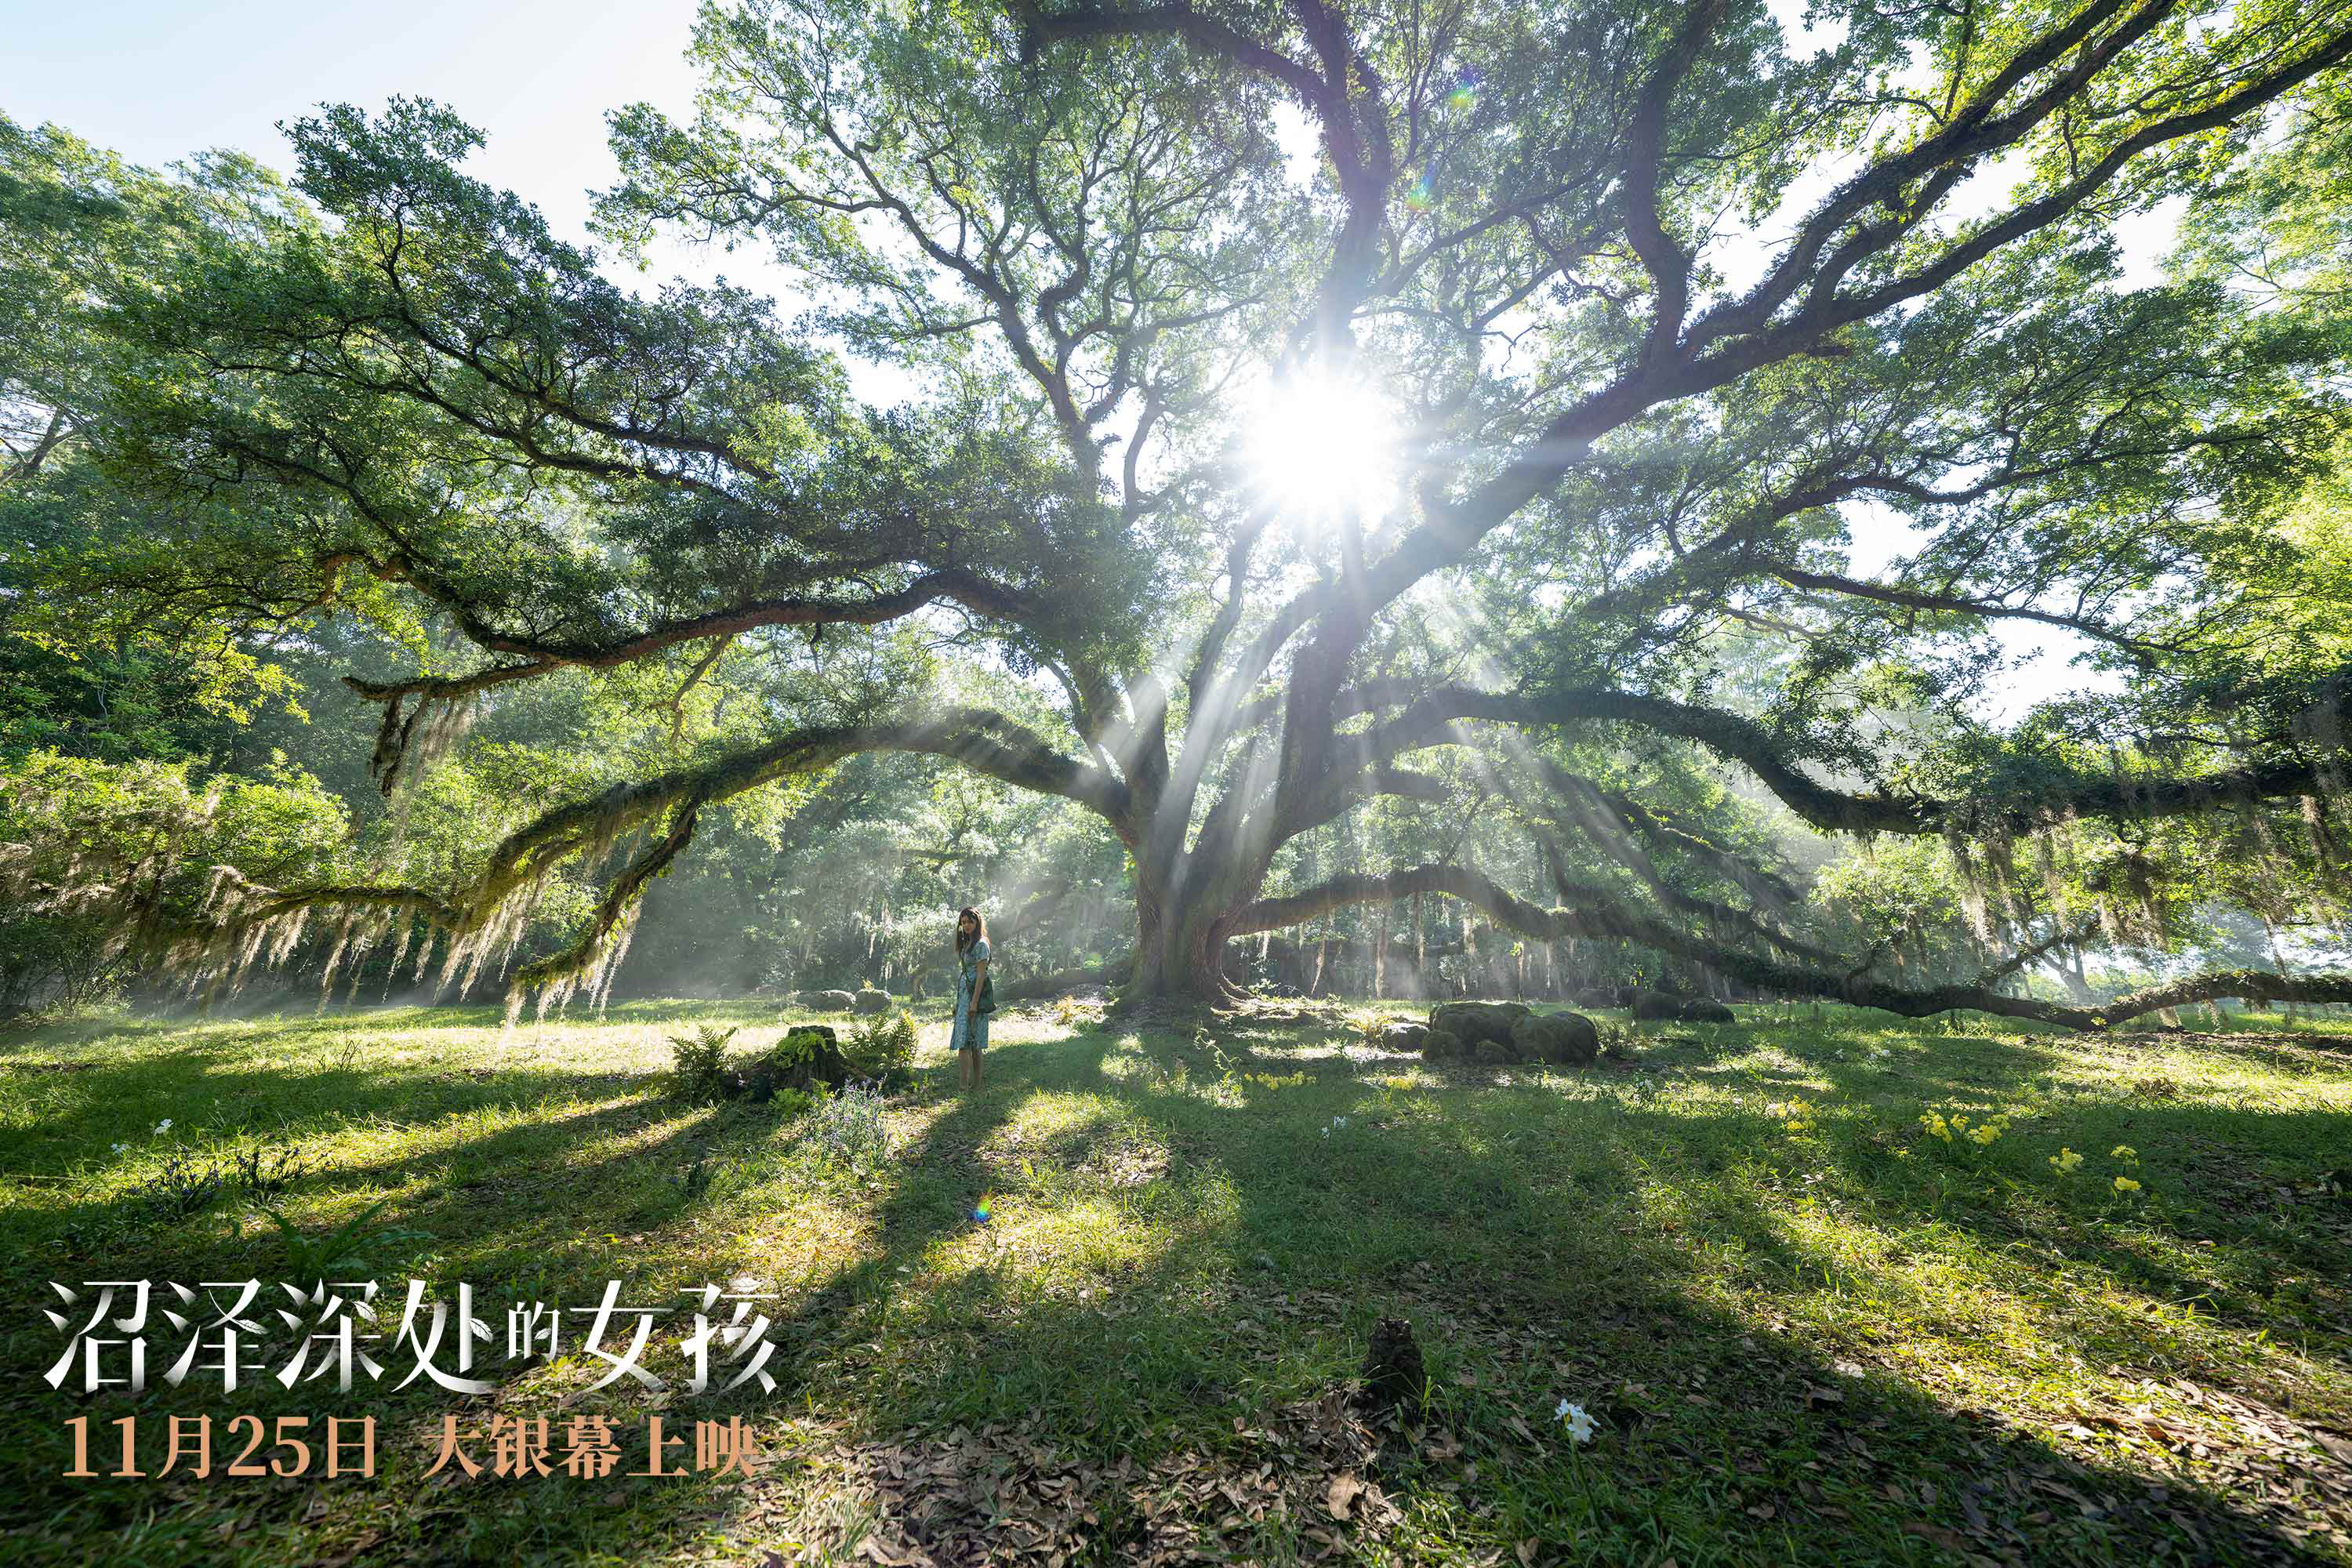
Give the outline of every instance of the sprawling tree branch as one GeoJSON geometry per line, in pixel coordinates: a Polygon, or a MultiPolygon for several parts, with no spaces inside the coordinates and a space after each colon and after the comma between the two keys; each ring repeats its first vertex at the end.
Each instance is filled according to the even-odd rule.
{"type": "MultiPolygon", "coordinates": [[[[1781,742],[1755,721],[1729,712],[1657,697],[1599,689],[1569,689],[1520,696],[1448,687],[1434,689],[1390,721],[1365,733],[1356,750],[1360,760],[1382,762],[1428,745],[1446,743],[1462,720],[1483,720],[1525,728],[1549,728],[1594,721],[1619,722],[1691,742],[1745,767],[1792,810],[1817,827],[1840,832],[1938,833],[1999,822],[2019,834],[2076,816],[2143,822],[2213,812],[2249,800],[2277,800],[2313,793],[2345,764],[2342,757],[2305,752],[2198,776],[2153,778],[2057,773],[2030,799],[1937,799],[1838,790],[1808,775],[1781,742]]],[[[2336,698],[2336,722],[2352,714],[2352,696],[2336,698]]]]}
{"type": "Polygon", "coordinates": [[[1293,925],[1345,906],[1393,900],[1420,893],[1443,893],[1470,903],[1514,931],[1542,940],[1573,937],[1626,941],[1680,957],[1769,993],[1830,999],[1915,1017],[1967,1008],[2087,1032],[2099,1030],[2161,1009],[2218,998],[2315,1003],[2352,1002],[2352,974],[2293,977],[2260,972],[2234,971],[2197,975],[2143,990],[2098,1007],[2078,1007],[2013,996],[1976,985],[1952,984],[1909,989],[1863,977],[1803,968],[1696,938],[1647,916],[1633,912],[1596,889],[1574,889],[1570,904],[1549,910],[1516,896],[1478,872],[1460,866],[1426,865],[1380,876],[1341,877],[1288,897],[1256,901],[1242,913],[1234,929],[1235,936],[1293,925]]]}

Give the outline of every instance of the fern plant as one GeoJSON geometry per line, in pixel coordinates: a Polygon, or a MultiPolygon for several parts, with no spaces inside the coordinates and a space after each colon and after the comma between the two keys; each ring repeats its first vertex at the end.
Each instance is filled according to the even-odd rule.
{"type": "Polygon", "coordinates": [[[903,1010],[892,1016],[877,1016],[856,1029],[845,1055],[860,1076],[871,1079],[885,1089],[896,1087],[909,1079],[918,1039],[918,1026],[911,1014],[903,1010]]]}
{"type": "Polygon", "coordinates": [[[672,1094],[697,1103],[710,1103],[725,1097],[737,1086],[726,1063],[726,1047],[738,1030],[703,1024],[688,1033],[669,1037],[675,1058],[668,1083],[672,1094]]]}

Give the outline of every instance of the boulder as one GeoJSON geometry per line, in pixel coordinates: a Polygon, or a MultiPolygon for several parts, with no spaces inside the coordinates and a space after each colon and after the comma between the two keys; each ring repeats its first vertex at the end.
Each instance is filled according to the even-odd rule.
{"type": "Polygon", "coordinates": [[[1461,1037],[1444,1030],[1430,1029],[1422,1047],[1422,1055],[1425,1060],[1444,1060],[1459,1058],[1465,1054],[1465,1045],[1461,1037]]]}
{"type": "Polygon", "coordinates": [[[1530,1014],[1531,1009],[1521,1003],[1460,1002],[1443,1004],[1433,1009],[1429,1027],[1454,1035],[1467,1044],[1488,1040],[1508,1045],[1515,1024],[1530,1014]]]}
{"type": "Polygon", "coordinates": [[[1664,1021],[1679,1019],[1682,1016],[1684,1004],[1680,999],[1654,991],[1637,991],[1630,1004],[1634,1019],[1645,1021],[1664,1021]]]}
{"type": "Polygon", "coordinates": [[[1701,998],[1693,1000],[1683,1006],[1679,1015],[1681,1021],[1716,1024],[1729,1024],[1738,1022],[1737,1016],[1727,1005],[1711,999],[1701,998]]]}
{"type": "Polygon", "coordinates": [[[808,990],[796,993],[793,999],[795,1005],[818,1011],[846,1012],[851,1010],[856,1000],[852,993],[845,990],[808,990]]]}
{"type": "Polygon", "coordinates": [[[891,1005],[891,999],[887,993],[866,987],[855,994],[851,1003],[852,1010],[858,1015],[878,1015],[887,1012],[891,1005]]]}
{"type": "Polygon", "coordinates": [[[1407,1021],[1388,1024],[1379,1037],[1379,1045],[1387,1049],[1416,1053],[1423,1051],[1433,1031],[1426,1026],[1407,1021]]]}
{"type": "Polygon", "coordinates": [[[1579,1014],[1566,1012],[1543,1015],[1528,1015],[1514,1026],[1510,1041],[1523,1059],[1563,1065],[1580,1065],[1591,1062],[1599,1051],[1598,1029],[1591,1020],[1579,1014]]]}
{"type": "Polygon", "coordinates": [[[1483,1038],[1476,1041],[1470,1048],[1471,1059],[1481,1065],[1501,1066],[1513,1064],[1521,1059],[1513,1045],[1508,1042],[1483,1038]]]}

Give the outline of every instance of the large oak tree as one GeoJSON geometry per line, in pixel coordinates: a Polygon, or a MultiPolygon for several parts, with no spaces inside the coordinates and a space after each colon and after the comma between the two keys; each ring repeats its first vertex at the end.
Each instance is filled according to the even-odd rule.
{"type": "Polygon", "coordinates": [[[390,791],[468,706],[560,671],[673,664],[691,681],[726,649],[933,630],[974,668],[1055,701],[971,705],[892,687],[772,705],[761,733],[538,817],[458,887],[344,882],[226,891],[182,957],[234,959],[310,908],[436,928],[457,955],[483,952],[553,868],[625,847],[576,944],[520,973],[517,990],[559,994],[614,953],[636,900],[718,802],[867,752],[927,753],[1098,816],[1132,858],[1135,993],[1222,996],[1227,943],[1351,905],[1443,892],[1529,936],[1631,942],[1759,986],[1919,1013],[1969,1005],[2087,1026],[2204,995],[2352,999],[2352,980],[2242,973],[2191,977],[2095,1013],[2006,994],[2000,977],[2097,923],[2129,939],[2186,834],[2214,830],[2320,884],[2338,877],[2346,693],[2340,641],[2279,633],[2302,573],[2286,517],[2338,463],[2348,336],[2326,247],[2307,244],[2346,142],[2352,3],[2116,1],[1817,6],[1802,37],[1755,3],[865,5],[761,0],[704,12],[694,117],[629,107],[611,121],[625,178],[599,200],[599,227],[621,257],[667,236],[763,251],[793,277],[800,315],[725,285],[625,291],[523,203],[459,172],[478,134],[433,104],[330,110],[293,129],[299,196],[242,216],[109,300],[112,388],[87,438],[137,521],[58,568],[49,589],[134,617],[210,616],[251,627],[420,606],[458,633],[471,660],[353,682],[383,712],[375,766],[390,791]],[[1612,754],[1726,768],[1827,834],[1941,836],[1979,883],[1988,972],[1973,983],[1907,987],[1788,923],[1769,868],[1600,773],[1612,754]],[[1551,887],[1530,901],[1460,856],[1266,892],[1283,847],[1382,799],[1454,809],[1464,772],[1431,763],[1451,747],[1544,832],[1551,887]],[[2062,627],[2125,680],[2004,733],[1966,717],[1994,625],[2062,627]],[[2116,236],[2185,196],[2202,261],[2127,287],[2116,236]],[[915,395],[887,410],[855,398],[837,352],[890,365],[915,395]],[[1849,564],[1855,519],[1912,536],[1883,571],[1849,564]],[[1730,635],[1770,652],[1762,689],[1718,668],[1730,635]],[[2290,275],[2242,286],[2256,251],[2290,275]]]}

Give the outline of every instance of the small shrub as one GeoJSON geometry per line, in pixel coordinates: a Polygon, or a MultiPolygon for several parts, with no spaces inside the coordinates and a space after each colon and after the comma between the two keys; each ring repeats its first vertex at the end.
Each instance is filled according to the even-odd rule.
{"type": "Polygon", "coordinates": [[[888,1155],[890,1138],[885,1117],[884,1094],[872,1083],[854,1082],[836,1093],[824,1097],[814,1113],[813,1134],[817,1145],[830,1156],[854,1167],[867,1161],[877,1161],[888,1155]]]}
{"type": "Polygon", "coordinates": [[[912,1063],[918,1039],[918,1026],[911,1014],[902,1010],[891,1016],[877,1017],[857,1028],[845,1055],[856,1071],[885,1089],[896,1087],[911,1077],[912,1063]]]}
{"type": "Polygon", "coordinates": [[[726,1065],[726,1047],[737,1030],[707,1025],[698,1026],[690,1033],[668,1037],[674,1051],[674,1066],[669,1078],[670,1093],[696,1103],[713,1103],[739,1090],[740,1082],[726,1065]]]}
{"type": "Polygon", "coordinates": [[[233,1177],[237,1185],[254,1198],[281,1195],[311,1169],[298,1148],[276,1149],[257,1147],[248,1151],[233,1163],[233,1177]]]}
{"type": "Polygon", "coordinates": [[[1058,1026],[1072,1030],[1088,1029],[1100,1026],[1104,1017],[1102,1004],[1073,996],[1065,996],[1058,999],[1054,1005],[1054,1016],[1058,1026]]]}
{"type": "Polygon", "coordinates": [[[200,1165],[186,1153],[175,1152],[167,1156],[161,1168],[133,1190],[133,1203],[149,1218],[165,1222],[188,1218],[203,1212],[222,1194],[233,1173],[233,1168],[209,1163],[200,1165]]]}

